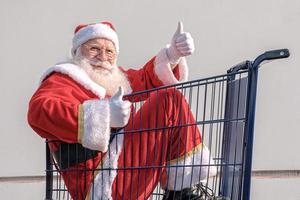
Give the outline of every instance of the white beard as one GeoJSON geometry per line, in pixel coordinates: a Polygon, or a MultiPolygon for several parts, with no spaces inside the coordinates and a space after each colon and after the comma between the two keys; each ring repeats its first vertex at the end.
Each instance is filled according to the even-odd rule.
{"type": "Polygon", "coordinates": [[[89,60],[83,57],[80,52],[80,48],[78,48],[76,54],[72,60],[72,61],[84,70],[92,80],[98,84],[106,89],[106,94],[110,96],[113,96],[118,90],[120,86],[122,86],[125,94],[129,94],[131,91],[131,87],[129,82],[125,74],[118,68],[116,64],[111,65],[109,62],[105,62],[97,61],[97,62],[89,60]],[[95,67],[90,64],[95,65],[100,67],[95,67]]]}

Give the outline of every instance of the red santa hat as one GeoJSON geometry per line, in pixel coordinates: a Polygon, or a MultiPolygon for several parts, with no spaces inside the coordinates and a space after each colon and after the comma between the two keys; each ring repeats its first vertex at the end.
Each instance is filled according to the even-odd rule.
{"type": "Polygon", "coordinates": [[[88,24],[82,24],[77,26],[74,32],[75,35],[74,35],[72,43],[72,50],[71,48],[72,55],[75,55],[75,52],[78,47],[82,44],[86,42],[91,39],[98,38],[104,38],[110,40],[114,43],[116,50],[117,53],[119,53],[119,43],[117,34],[115,29],[111,22],[101,22],[100,23],[88,24]]]}

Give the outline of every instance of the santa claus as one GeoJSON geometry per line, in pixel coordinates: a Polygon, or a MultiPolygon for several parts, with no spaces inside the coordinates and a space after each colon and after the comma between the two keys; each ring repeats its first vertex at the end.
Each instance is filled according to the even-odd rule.
{"type": "Polygon", "coordinates": [[[194,51],[194,43],[190,33],[183,31],[182,23],[179,23],[176,31],[170,43],[140,69],[128,69],[117,66],[117,57],[119,53],[119,43],[117,34],[113,25],[107,21],[93,24],[79,25],[75,30],[72,49],[72,59],[68,62],[57,64],[49,68],[42,76],[40,84],[30,101],[28,113],[28,121],[33,130],[42,137],[48,139],[50,149],[56,164],[73,199],[147,199],[158,184],[165,190],[164,199],[177,199],[200,198],[200,194],[193,193],[194,186],[216,173],[216,168],[211,167],[212,162],[207,148],[202,143],[200,132],[195,124],[195,120],[183,95],[174,88],[163,89],[155,92],[123,97],[124,95],[181,82],[187,80],[188,69],[185,57],[191,55],[194,51]],[[137,112],[132,104],[132,102],[146,101],[137,112]]]}

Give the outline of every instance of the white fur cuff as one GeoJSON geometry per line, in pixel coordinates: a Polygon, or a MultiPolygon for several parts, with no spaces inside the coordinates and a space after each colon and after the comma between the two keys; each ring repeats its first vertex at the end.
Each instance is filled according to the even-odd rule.
{"type": "Polygon", "coordinates": [[[83,124],[82,126],[83,130],[81,136],[79,140],[84,147],[94,150],[105,152],[107,151],[110,137],[110,119],[109,104],[108,100],[88,100],[83,103],[83,107],[82,111],[83,113],[83,124]]]}
{"type": "Polygon", "coordinates": [[[188,77],[188,68],[185,57],[182,57],[178,65],[179,67],[179,80],[177,80],[172,71],[166,51],[167,51],[167,48],[164,48],[158,53],[155,59],[154,67],[154,71],[158,78],[162,81],[164,85],[176,84],[177,83],[187,81],[188,77]]]}
{"type": "Polygon", "coordinates": [[[180,159],[171,161],[170,166],[171,166],[168,171],[168,182],[167,189],[176,191],[181,190],[184,188],[189,188],[194,185],[202,181],[206,181],[208,177],[217,175],[217,169],[214,165],[214,161],[210,157],[210,153],[207,147],[201,144],[197,147],[193,152],[180,159]],[[187,167],[183,165],[198,165],[194,167],[187,167]],[[200,167],[199,165],[204,165],[200,167]]]}

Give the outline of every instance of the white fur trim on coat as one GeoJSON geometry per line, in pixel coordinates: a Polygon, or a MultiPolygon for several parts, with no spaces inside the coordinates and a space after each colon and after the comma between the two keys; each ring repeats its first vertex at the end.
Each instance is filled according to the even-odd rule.
{"type": "Polygon", "coordinates": [[[163,83],[165,85],[175,84],[181,82],[187,81],[188,77],[188,68],[187,63],[185,57],[182,57],[178,65],[179,69],[179,80],[176,79],[171,68],[168,57],[167,58],[166,48],[164,48],[158,53],[155,59],[154,67],[154,71],[157,76],[163,83]]]}
{"type": "Polygon", "coordinates": [[[106,152],[108,147],[110,136],[110,115],[109,102],[106,98],[102,100],[88,100],[83,103],[83,124],[84,128],[81,140],[82,145],[86,148],[99,151],[106,152]]]}
{"type": "Polygon", "coordinates": [[[192,154],[170,164],[171,167],[168,170],[168,182],[167,189],[172,190],[178,191],[184,188],[190,188],[201,181],[206,181],[208,177],[217,175],[217,169],[215,165],[214,167],[214,162],[211,158],[210,153],[207,147],[201,144],[201,146],[192,153],[192,154]],[[186,167],[188,166],[180,167],[184,165],[202,165],[204,166],[186,167]]]}
{"type": "Polygon", "coordinates": [[[78,66],[71,63],[65,63],[61,64],[58,64],[54,66],[49,68],[42,76],[40,80],[40,84],[45,78],[53,72],[59,72],[63,74],[67,75],[73,79],[75,81],[84,87],[88,90],[92,91],[95,94],[100,98],[104,98],[106,94],[106,92],[105,88],[104,88],[92,81],[84,70],[78,66]]]}
{"type": "Polygon", "coordinates": [[[90,199],[97,200],[111,200],[112,198],[111,193],[112,195],[112,186],[113,182],[117,175],[118,161],[118,159],[122,150],[123,142],[124,138],[124,134],[120,134],[116,135],[113,140],[109,146],[109,149],[107,153],[103,159],[102,166],[98,166],[98,169],[104,169],[99,171],[94,180],[94,184],[91,187],[89,194],[90,199]]]}

